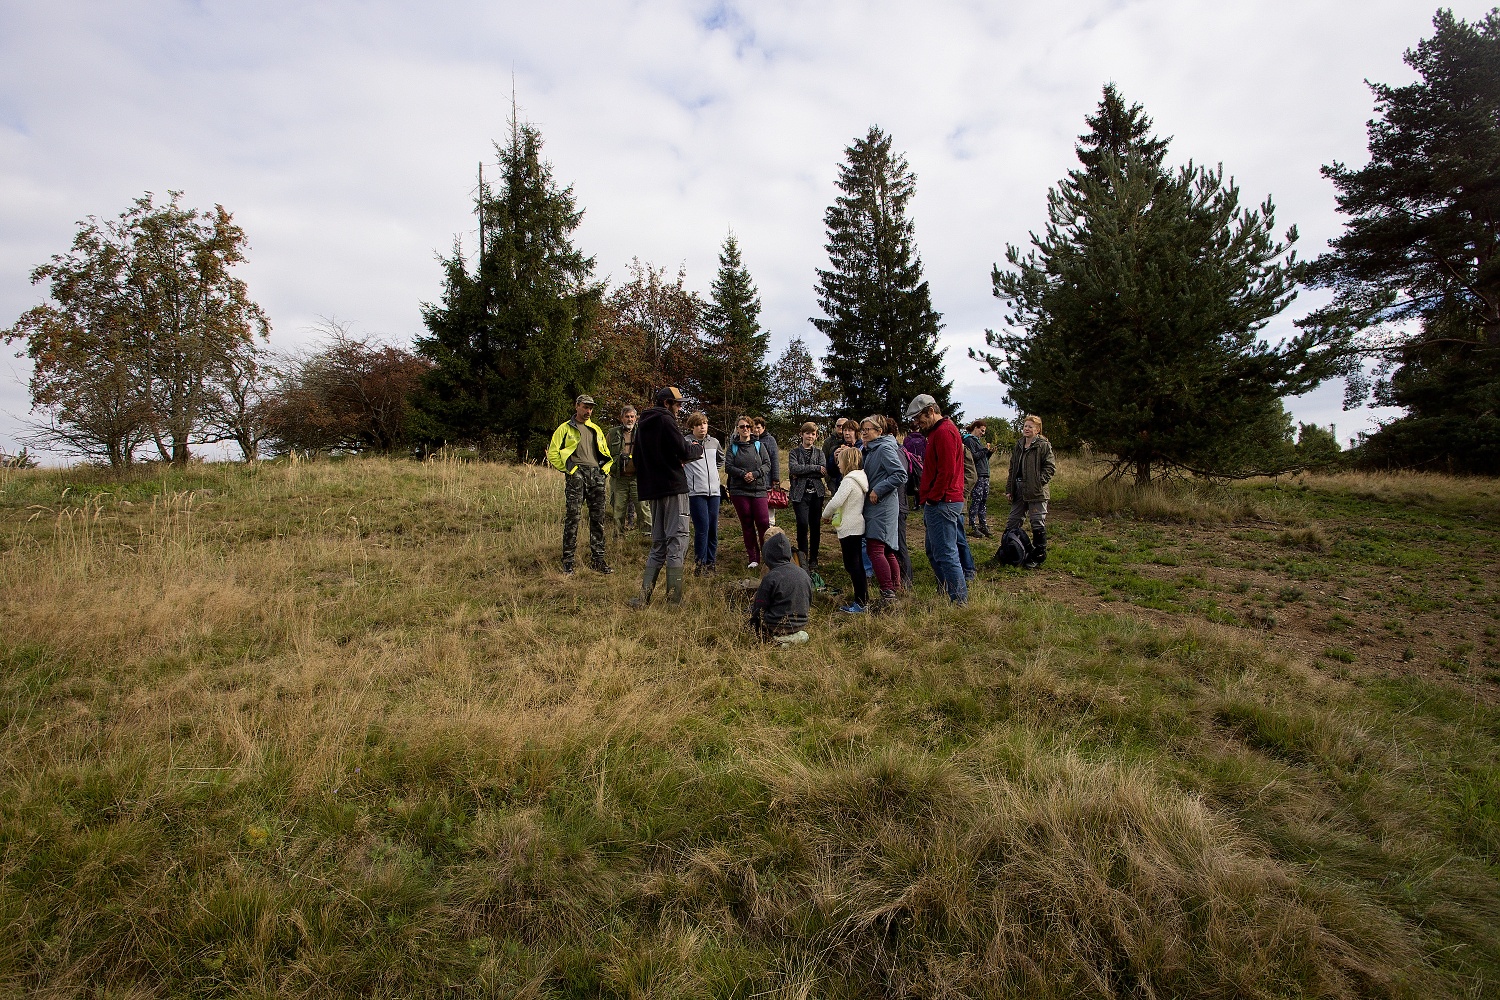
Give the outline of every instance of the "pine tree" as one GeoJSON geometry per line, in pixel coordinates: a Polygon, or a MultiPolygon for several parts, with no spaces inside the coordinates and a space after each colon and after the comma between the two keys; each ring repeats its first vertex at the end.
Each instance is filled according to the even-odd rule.
{"type": "Polygon", "coordinates": [[[768,406],[768,367],[769,333],[758,324],[761,305],[757,289],[743,261],[736,237],[731,231],[726,238],[720,254],[718,271],[703,318],[704,339],[700,383],[701,392],[714,427],[728,429],[738,415],[748,413],[760,414],[768,406]]]}
{"type": "Polygon", "coordinates": [[[1335,302],[1302,321],[1304,328],[1356,332],[1363,355],[1377,361],[1373,378],[1353,369],[1345,405],[1355,405],[1373,392],[1376,402],[1404,407],[1408,414],[1385,425],[1359,449],[1364,460],[1378,464],[1438,466],[1460,471],[1500,474],[1500,185],[1500,11],[1492,11],[1473,26],[1440,9],[1434,18],[1434,34],[1404,56],[1421,79],[1402,88],[1372,83],[1378,116],[1368,124],[1370,163],[1356,171],[1336,162],[1322,171],[1337,186],[1339,210],[1349,217],[1344,232],[1311,267],[1311,284],[1334,290],[1335,302]]]}
{"type": "Polygon", "coordinates": [[[914,241],[914,224],[907,216],[907,206],[914,193],[916,178],[903,155],[892,153],[892,139],[876,126],[846,149],[836,185],[842,193],[824,213],[830,269],[817,271],[817,297],[825,317],[810,320],[830,341],[823,362],[825,374],[836,386],[848,412],[898,414],[918,393],[932,394],[945,414],[950,408],[951,382],[946,380],[938,338],[941,316],[933,309],[914,241]]]}
{"type": "Polygon", "coordinates": [[[582,219],[571,186],[561,189],[553,179],[551,166],[541,159],[542,138],[534,125],[520,123],[513,113],[509,143],[497,149],[502,180],[495,192],[482,184],[476,199],[482,229],[477,266],[472,274],[459,246],[444,262],[445,285],[442,303],[423,306],[423,318],[430,336],[417,338],[417,352],[435,364],[417,403],[426,416],[426,437],[475,443],[510,442],[520,460],[539,453],[547,434],[569,412],[573,396],[591,387],[597,370],[582,351],[583,334],[601,299],[602,289],[591,280],[594,261],[574,248],[570,238],[582,219]]]}
{"type": "Polygon", "coordinates": [[[1008,387],[1010,399],[1024,411],[1060,416],[1074,435],[1119,458],[1118,470],[1132,469],[1141,484],[1172,468],[1228,475],[1290,463],[1290,424],[1280,397],[1305,392],[1337,369],[1342,340],[1305,333],[1284,344],[1269,345],[1257,335],[1292,300],[1300,266],[1288,252],[1295,228],[1281,242],[1273,237],[1274,211],[1269,199],[1256,210],[1241,209],[1238,189],[1217,169],[1163,169],[1164,146],[1149,136],[1149,122],[1138,104],[1127,109],[1111,86],[1078,149],[1084,168],[1072,171],[1048,196],[1049,223],[1030,251],[1007,247],[1008,270],[993,269],[994,294],[1011,305],[1010,333],[985,332],[991,352],[974,352],[1008,387]]]}
{"type": "Polygon", "coordinates": [[[801,337],[791,341],[770,372],[771,398],[772,408],[794,427],[805,421],[827,417],[830,408],[837,400],[831,385],[819,376],[819,368],[801,337]]]}

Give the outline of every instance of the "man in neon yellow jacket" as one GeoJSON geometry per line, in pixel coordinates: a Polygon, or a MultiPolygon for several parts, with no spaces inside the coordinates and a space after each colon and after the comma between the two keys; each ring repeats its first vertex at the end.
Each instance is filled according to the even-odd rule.
{"type": "Polygon", "coordinates": [[[562,423],[553,434],[547,454],[551,465],[566,476],[565,494],[566,506],[562,545],[562,567],[565,574],[574,573],[578,530],[583,505],[587,503],[590,525],[590,567],[605,575],[613,571],[605,559],[606,478],[611,464],[611,456],[604,432],[590,419],[595,403],[590,395],[577,396],[574,417],[562,423]]]}

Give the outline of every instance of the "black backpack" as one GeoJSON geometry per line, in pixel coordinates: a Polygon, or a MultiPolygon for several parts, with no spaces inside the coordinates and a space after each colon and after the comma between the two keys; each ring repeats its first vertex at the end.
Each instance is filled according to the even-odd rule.
{"type": "Polygon", "coordinates": [[[994,561],[1001,565],[1020,566],[1031,558],[1033,549],[1030,541],[1024,532],[1019,528],[1014,528],[1003,533],[994,561]]]}

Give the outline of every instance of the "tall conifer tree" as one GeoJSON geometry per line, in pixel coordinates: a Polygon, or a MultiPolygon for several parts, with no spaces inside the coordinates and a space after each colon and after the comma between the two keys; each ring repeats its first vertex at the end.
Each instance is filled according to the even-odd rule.
{"type": "Polygon", "coordinates": [[[1377,361],[1373,380],[1361,370],[1351,371],[1345,405],[1359,404],[1373,387],[1376,402],[1404,407],[1407,415],[1385,424],[1361,449],[1363,459],[1379,464],[1443,467],[1456,471],[1500,474],[1500,182],[1500,10],[1493,10],[1471,25],[1440,9],[1433,19],[1434,33],[1404,57],[1421,79],[1401,87],[1371,83],[1378,117],[1368,123],[1369,163],[1355,170],[1337,162],[1322,169],[1338,190],[1338,208],[1348,217],[1345,230],[1311,267],[1312,284],[1333,290],[1334,302],[1301,321],[1307,329],[1354,331],[1363,354],[1377,361]]]}
{"type": "Polygon", "coordinates": [[[757,289],[745,265],[735,236],[731,231],[726,238],[720,254],[718,271],[703,318],[704,346],[700,384],[703,400],[709,406],[712,421],[717,428],[727,429],[739,413],[762,413],[768,404],[768,363],[769,335],[759,324],[761,305],[757,289]]]}
{"type": "Polygon", "coordinates": [[[1270,199],[1254,210],[1240,207],[1238,189],[1217,170],[1163,168],[1165,141],[1150,137],[1150,122],[1138,104],[1127,107],[1111,85],[1077,150],[1083,168],[1071,171],[1048,195],[1049,222],[1028,251],[1007,247],[1008,270],[993,269],[994,295],[1010,304],[1009,332],[985,332],[991,352],[973,352],[1007,385],[1010,399],[1025,411],[1060,417],[1072,434],[1113,455],[1143,483],[1173,468],[1221,475],[1289,465],[1289,424],[1280,397],[1306,392],[1337,370],[1344,351],[1342,338],[1303,334],[1281,344],[1267,344],[1258,334],[1292,300],[1300,266],[1288,251],[1296,230],[1277,240],[1270,199]]]}
{"type": "Polygon", "coordinates": [[[810,320],[830,341],[822,366],[850,412],[895,414],[920,392],[932,394],[946,413],[950,410],[951,381],[946,380],[938,338],[942,317],[933,309],[914,241],[914,226],[906,211],[917,181],[903,154],[893,154],[891,137],[873,125],[866,136],[846,148],[836,185],[842,193],[825,212],[830,268],[818,270],[816,292],[824,317],[810,320]]]}
{"type": "Polygon", "coordinates": [[[479,258],[473,274],[459,247],[444,263],[445,285],[442,303],[423,306],[423,319],[431,335],[417,339],[417,352],[436,364],[418,403],[428,417],[427,436],[481,443],[507,441],[521,460],[538,453],[548,431],[568,413],[574,395],[592,387],[596,366],[587,362],[581,348],[584,327],[599,305],[603,289],[591,280],[594,261],[574,248],[571,239],[584,214],[576,206],[572,188],[557,186],[550,165],[541,159],[540,131],[512,115],[510,142],[497,148],[501,177],[497,191],[482,185],[478,195],[481,235],[479,258]]]}

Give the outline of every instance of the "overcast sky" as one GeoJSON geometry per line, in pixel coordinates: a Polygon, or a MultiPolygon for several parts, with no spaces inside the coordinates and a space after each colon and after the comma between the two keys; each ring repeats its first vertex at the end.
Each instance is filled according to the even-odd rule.
{"type": "MultiPolygon", "coordinates": [[[[0,327],[45,296],[28,271],[68,247],[79,218],[116,215],[142,192],[181,189],[189,206],[225,205],[247,231],[252,251],[241,273],[273,322],[272,347],[307,344],[320,317],[338,317],[359,331],[405,342],[420,330],[419,305],[440,295],[439,256],[459,237],[472,249],[475,169],[505,132],[514,83],[522,117],[540,126],[557,179],[572,184],[586,214],[576,240],[597,259],[598,275],[621,281],[633,256],[672,269],[685,264],[690,286],[707,293],[724,235],[733,228],[760,291],[775,353],[800,335],[819,353],[826,342],[812,329],[814,269],[826,263],[822,217],[845,146],[876,123],[892,135],[919,178],[911,208],[957,397],[969,414],[1004,412],[1000,385],[966,357],[1003,314],[990,289],[990,266],[1043,222],[1046,191],[1075,163],[1073,144],[1109,80],[1151,115],[1173,162],[1222,163],[1250,203],[1274,196],[1279,230],[1296,223],[1303,257],[1316,255],[1342,226],[1320,164],[1363,161],[1372,101],[1364,80],[1404,84],[1413,78],[1401,54],[1430,32],[1434,6],[1409,0],[1250,2],[864,2],[392,3],[68,2],[0,0],[0,327]]],[[[28,411],[27,364],[0,354],[0,449],[12,451],[28,411]]],[[[1287,402],[1298,419],[1338,425],[1340,439],[1372,426],[1378,412],[1342,412],[1338,385],[1287,402]]],[[[1320,300],[1305,294],[1267,332],[1274,339],[1320,300]]],[[[1472,21],[1490,4],[1455,2],[1454,13],[1472,21]]]]}

